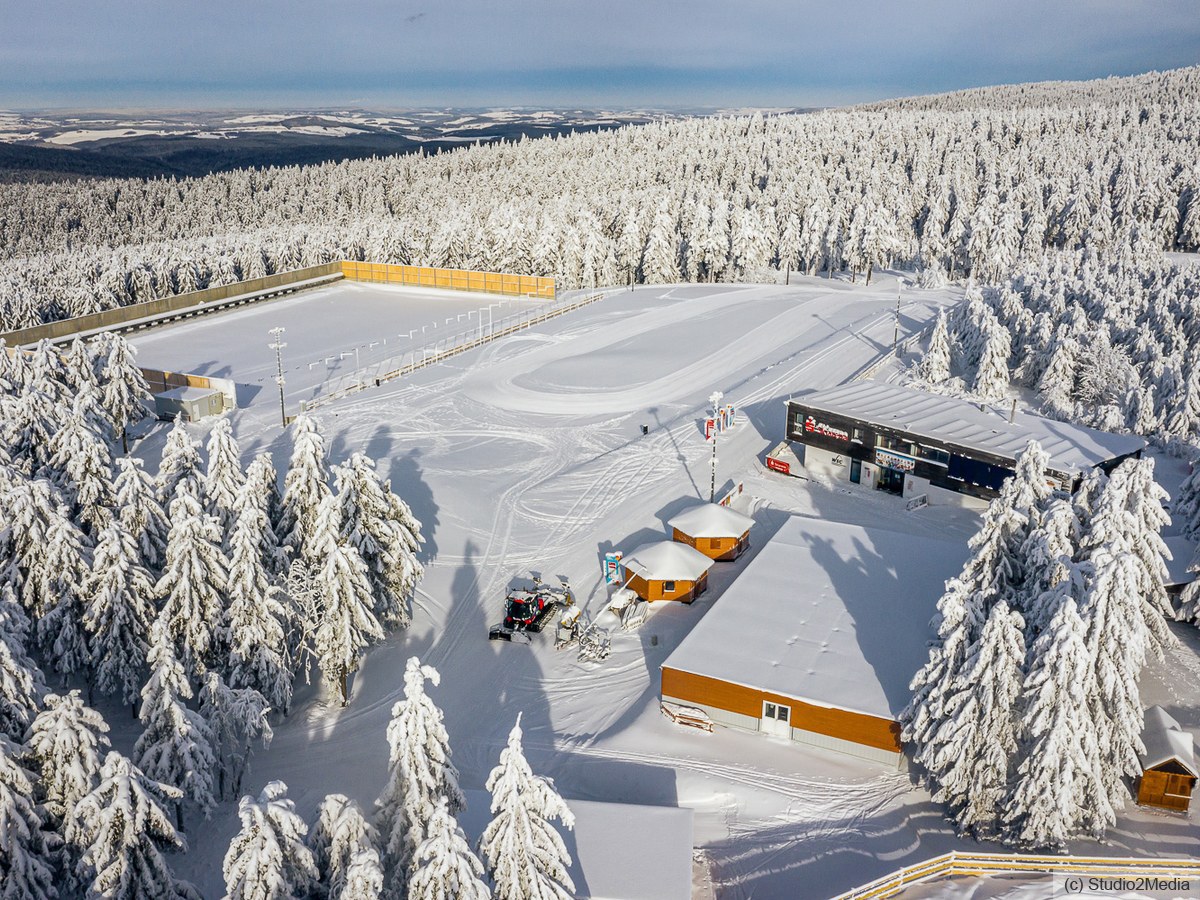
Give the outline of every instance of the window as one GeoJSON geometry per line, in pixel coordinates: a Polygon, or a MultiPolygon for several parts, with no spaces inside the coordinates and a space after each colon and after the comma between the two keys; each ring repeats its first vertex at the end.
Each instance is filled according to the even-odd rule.
{"type": "Polygon", "coordinates": [[[709,538],[709,545],[710,549],[719,549],[721,546],[721,538],[709,538]]]}
{"type": "Polygon", "coordinates": [[[764,701],[764,705],[763,718],[785,723],[789,722],[790,716],[790,707],[780,704],[764,701]]]}
{"type": "Polygon", "coordinates": [[[864,430],[856,427],[851,430],[851,441],[861,443],[864,439],[864,430]]]}
{"type": "Polygon", "coordinates": [[[675,581],[664,581],[663,584],[663,589],[662,587],[664,593],[673,593],[676,589],[676,585],[675,581]]]}
{"type": "Polygon", "coordinates": [[[878,435],[876,439],[876,446],[883,449],[911,456],[913,455],[913,446],[911,442],[906,439],[883,435],[878,435]]]}
{"type": "Polygon", "coordinates": [[[917,445],[917,454],[919,458],[941,465],[946,466],[949,464],[950,456],[949,452],[935,447],[923,445],[917,445]]]}

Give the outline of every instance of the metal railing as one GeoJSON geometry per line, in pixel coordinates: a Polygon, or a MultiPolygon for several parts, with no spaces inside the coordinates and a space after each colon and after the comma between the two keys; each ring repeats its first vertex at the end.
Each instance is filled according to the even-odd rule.
{"type": "Polygon", "coordinates": [[[907,887],[938,877],[974,877],[994,875],[1053,875],[1058,873],[1082,876],[1113,876],[1170,878],[1175,877],[1200,878],[1200,858],[1165,859],[1022,855],[1017,854],[973,853],[953,851],[917,864],[905,867],[838,896],[833,900],[880,900],[897,896],[907,887]]]}
{"type": "Polygon", "coordinates": [[[604,298],[606,292],[597,292],[559,305],[555,304],[488,325],[485,331],[483,326],[435,343],[431,351],[427,345],[392,358],[367,369],[345,376],[340,386],[301,403],[302,410],[307,411],[408,375],[495,340],[516,333],[578,309],[604,298]],[[409,363],[402,362],[407,356],[409,363]]]}

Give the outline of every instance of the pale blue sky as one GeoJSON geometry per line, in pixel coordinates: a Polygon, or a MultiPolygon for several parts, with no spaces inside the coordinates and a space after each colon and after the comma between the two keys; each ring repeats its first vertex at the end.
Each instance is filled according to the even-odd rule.
{"type": "Polygon", "coordinates": [[[577,0],[345,0],[322,3],[298,0],[5,0],[0,31],[0,106],[7,108],[133,106],[155,107],[584,105],[621,106],[814,106],[1018,81],[1084,78],[1176,67],[1200,63],[1200,4],[1195,0],[853,0],[818,3],[796,0],[622,0],[584,3],[577,0]]]}

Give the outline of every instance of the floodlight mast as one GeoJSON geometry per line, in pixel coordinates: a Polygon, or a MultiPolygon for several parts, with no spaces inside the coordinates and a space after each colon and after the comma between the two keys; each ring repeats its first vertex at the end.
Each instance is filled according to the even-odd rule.
{"type": "Polygon", "coordinates": [[[710,396],[709,401],[712,407],[713,418],[712,416],[711,440],[712,444],[711,466],[710,503],[715,501],[715,490],[717,459],[717,440],[720,405],[723,399],[723,394],[715,390],[710,396]]]}
{"type": "Polygon", "coordinates": [[[276,382],[279,388],[279,394],[281,417],[281,427],[286,427],[287,423],[284,392],[285,380],[283,373],[282,358],[282,350],[288,345],[282,341],[282,336],[286,329],[282,327],[271,328],[269,332],[275,340],[267,346],[275,351],[277,368],[276,382]]]}

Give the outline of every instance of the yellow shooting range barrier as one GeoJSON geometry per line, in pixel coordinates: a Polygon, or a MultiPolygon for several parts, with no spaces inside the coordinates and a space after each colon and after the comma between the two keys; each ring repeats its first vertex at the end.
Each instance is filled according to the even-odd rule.
{"type": "Polygon", "coordinates": [[[341,266],[342,274],[347,280],[509,295],[551,300],[555,298],[555,279],[548,277],[430,267],[347,261],[342,261],[341,266]]]}

